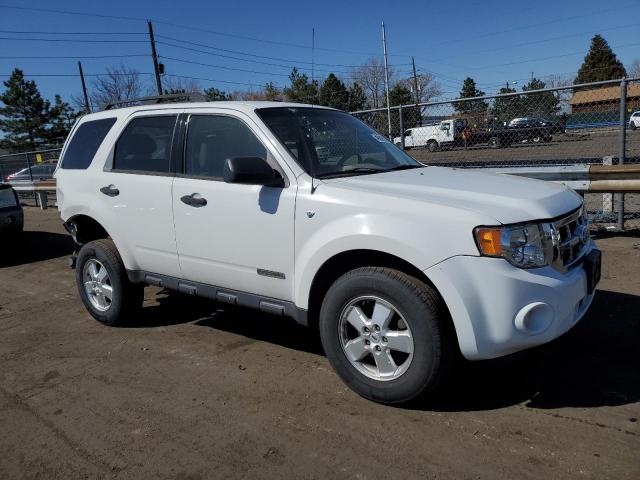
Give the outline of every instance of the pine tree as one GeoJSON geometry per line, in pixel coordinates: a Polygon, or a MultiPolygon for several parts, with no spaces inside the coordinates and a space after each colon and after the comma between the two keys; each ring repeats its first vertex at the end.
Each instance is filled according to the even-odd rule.
{"type": "Polygon", "coordinates": [[[600,35],[595,35],[592,39],[589,51],[585,57],[583,63],[578,71],[574,84],[578,84],[592,82],[622,78],[626,76],[626,71],[623,65],[617,58],[605,39],[600,35]]]}
{"type": "Polygon", "coordinates": [[[50,102],[42,97],[34,81],[25,80],[23,73],[20,69],[15,69],[8,80],[4,82],[5,92],[0,96],[0,100],[4,105],[0,110],[0,130],[4,132],[5,137],[2,141],[3,147],[16,151],[24,151],[33,150],[47,142],[47,127],[54,115],[51,108],[50,102]]]}
{"type": "MultiPolygon", "coordinates": [[[[555,96],[553,92],[544,92],[525,95],[520,99],[522,114],[530,116],[534,115],[546,118],[558,112],[559,108],[559,99],[555,96]]],[[[528,84],[522,87],[524,92],[543,89],[546,87],[546,83],[533,77],[528,84]]]]}
{"type": "MultiPolygon", "coordinates": [[[[396,83],[389,92],[389,101],[391,106],[395,106],[406,105],[414,103],[414,99],[410,90],[402,83],[396,83]]],[[[405,129],[414,127],[419,125],[421,120],[421,113],[419,109],[414,107],[409,107],[403,110],[403,125],[405,129]]],[[[396,120],[399,113],[392,112],[392,123],[395,116],[396,120]]]]}
{"type": "Polygon", "coordinates": [[[212,87],[204,90],[204,94],[208,102],[209,101],[221,101],[232,100],[232,95],[225,92],[225,91],[212,87]]]}
{"type": "MultiPolygon", "coordinates": [[[[520,96],[515,96],[505,97],[507,98],[500,97],[496,98],[491,111],[494,119],[502,123],[516,117],[520,116],[522,108],[520,96]]],[[[511,88],[507,85],[499,90],[499,94],[517,93],[515,89],[511,88]]]]}
{"type": "Polygon", "coordinates": [[[270,101],[275,101],[280,100],[281,96],[279,89],[271,82],[270,82],[265,85],[264,94],[265,100],[270,101]]]}
{"type": "Polygon", "coordinates": [[[291,83],[290,87],[286,87],[283,92],[287,100],[292,102],[309,103],[317,103],[317,92],[318,90],[316,81],[310,82],[306,74],[300,74],[298,70],[294,67],[289,77],[291,83]]]}
{"type": "Polygon", "coordinates": [[[367,102],[366,95],[363,90],[358,83],[353,83],[350,88],[348,92],[349,97],[347,111],[351,112],[359,110],[366,108],[367,102]]]}
{"type": "Polygon", "coordinates": [[[61,145],[63,144],[77,118],[80,116],[81,112],[76,112],[67,102],[63,102],[60,95],[55,95],[54,105],[52,109],[52,118],[50,126],[47,132],[48,143],[61,145]]]}
{"type": "Polygon", "coordinates": [[[332,73],[330,73],[323,83],[319,91],[319,101],[320,105],[328,106],[334,108],[345,111],[349,109],[349,93],[343,82],[332,73]]]}
{"type": "MultiPolygon", "coordinates": [[[[466,114],[471,113],[481,113],[487,110],[487,102],[480,100],[475,101],[459,102],[454,104],[454,107],[458,112],[466,114]]],[[[477,97],[486,95],[484,94],[486,93],[478,89],[475,82],[471,77],[467,77],[463,83],[459,98],[461,99],[477,97]]]]}

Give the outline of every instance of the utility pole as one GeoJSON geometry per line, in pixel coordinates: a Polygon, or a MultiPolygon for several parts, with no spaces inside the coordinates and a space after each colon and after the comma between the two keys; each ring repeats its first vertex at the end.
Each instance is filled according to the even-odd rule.
{"type": "Polygon", "coordinates": [[[387,54],[386,37],[386,33],[384,23],[383,21],[381,25],[382,30],[383,50],[384,61],[385,81],[385,87],[387,108],[388,126],[388,134],[390,140],[392,136],[391,117],[391,112],[389,92],[389,78],[388,67],[387,54]]]}
{"type": "Polygon", "coordinates": [[[416,70],[414,58],[412,55],[412,60],[413,78],[413,82],[415,95],[416,107],[419,105],[420,101],[420,93],[418,90],[418,84],[416,70]]]}
{"type": "Polygon", "coordinates": [[[85,108],[86,113],[91,113],[86,86],[85,80],[83,72],[82,65],[80,61],[78,61],[79,74],[80,76],[83,94],[84,98],[85,108]]]}
{"type": "Polygon", "coordinates": [[[158,95],[161,96],[163,92],[162,89],[159,64],[156,49],[152,24],[150,20],[147,20],[148,26],[149,37],[151,46],[151,50],[152,58],[154,66],[155,77],[158,95]]]}
{"type": "Polygon", "coordinates": [[[314,77],[314,63],[315,43],[315,30],[316,29],[312,28],[312,32],[311,53],[311,62],[312,66],[311,70],[311,81],[313,85],[314,77]]]}

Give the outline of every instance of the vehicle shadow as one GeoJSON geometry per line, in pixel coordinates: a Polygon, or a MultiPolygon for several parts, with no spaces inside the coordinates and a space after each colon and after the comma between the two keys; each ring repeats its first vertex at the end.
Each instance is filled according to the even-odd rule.
{"type": "Polygon", "coordinates": [[[216,329],[292,349],[320,355],[324,354],[318,337],[313,330],[297,324],[294,320],[286,317],[281,317],[246,308],[224,305],[208,299],[190,296],[164,290],[158,290],[155,295],[156,304],[145,306],[136,317],[127,322],[126,328],[147,328],[180,324],[193,323],[198,326],[216,329]]]}
{"type": "Polygon", "coordinates": [[[410,406],[411,408],[442,411],[473,411],[497,409],[521,403],[528,408],[547,409],[567,407],[587,408],[630,404],[640,401],[640,360],[637,353],[640,342],[640,296],[607,291],[598,291],[590,311],[574,329],[550,344],[499,359],[477,362],[461,361],[452,377],[434,399],[410,406]]]}
{"type": "MultiPolygon", "coordinates": [[[[436,411],[472,411],[491,410],[521,404],[529,408],[546,409],[569,407],[589,408],[630,404],[640,401],[640,357],[636,354],[640,343],[640,296],[607,291],[598,291],[591,310],[574,329],[550,344],[499,359],[476,362],[460,360],[448,382],[442,386],[438,393],[427,400],[402,407],[413,409],[436,411]]],[[[140,317],[131,326],[139,328],[192,322],[196,325],[232,333],[252,339],[318,355],[324,355],[316,330],[297,325],[293,319],[274,316],[248,309],[223,305],[204,299],[160,292],[157,305],[145,307],[140,317]]]]}
{"type": "Polygon", "coordinates": [[[47,260],[73,254],[74,246],[72,238],[68,235],[56,233],[39,231],[25,231],[15,239],[8,242],[0,248],[0,268],[14,266],[47,260]]]}

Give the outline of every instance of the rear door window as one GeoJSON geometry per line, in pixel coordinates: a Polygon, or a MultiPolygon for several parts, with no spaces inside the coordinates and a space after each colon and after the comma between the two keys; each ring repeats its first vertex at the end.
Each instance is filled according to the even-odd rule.
{"type": "Polygon", "coordinates": [[[146,173],[171,173],[171,146],[177,115],[164,115],[134,118],[127,126],[116,143],[113,165],[113,170],[146,173]]]}
{"type": "Polygon", "coordinates": [[[10,188],[0,188],[0,209],[5,208],[14,207],[17,205],[15,196],[13,190],[10,188]]]}
{"type": "Polygon", "coordinates": [[[83,122],[77,129],[73,135],[63,157],[62,161],[61,168],[66,169],[87,169],[91,163],[96,152],[107,134],[115,122],[117,118],[105,118],[105,119],[83,122]]]}

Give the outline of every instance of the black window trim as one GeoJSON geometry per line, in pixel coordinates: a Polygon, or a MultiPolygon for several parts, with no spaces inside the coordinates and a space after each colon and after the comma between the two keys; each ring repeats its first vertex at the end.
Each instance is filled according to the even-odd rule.
{"type": "MultiPolygon", "coordinates": [[[[179,141],[181,144],[179,147],[181,151],[181,161],[175,163],[180,167],[175,169],[175,177],[179,178],[209,181],[226,183],[222,177],[215,177],[195,175],[190,175],[186,174],[186,149],[187,145],[189,124],[191,117],[196,116],[221,116],[236,119],[246,126],[248,130],[252,133],[264,148],[268,155],[270,154],[275,160],[275,155],[256,133],[254,129],[246,122],[238,116],[230,113],[190,111],[184,113],[184,118],[182,123],[179,141]]],[[[291,184],[284,170],[276,159],[275,162],[278,167],[274,169],[283,177],[285,185],[283,188],[288,188],[291,184]]]]}
{"type": "Polygon", "coordinates": [[[103,169],[104,172],[124,174],[141,175],[153,176],[176,177],[176,166],[177,160],[175,148],[176,139],[179,135],[181,127],[180,118],[184,115],[178,112],[164,113],[156,113],[152,111],[147,111],[142,115],[132,115],[123,126],[120,131],[117,139],[113,142],[110,156],[103,169]],[[163,117],[165,116],[174,116],[175,120],[170,143],[169,141],[170,149],[169,170],[166,172],[157,172],[142,170],[130,170],[113,168],[117,143],[121,138],[128,126],[136,119],[154,117],[163,117]]]}

